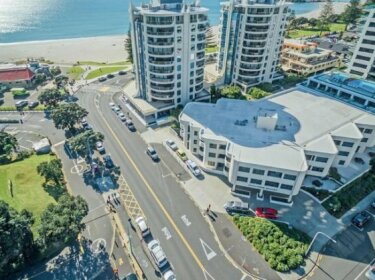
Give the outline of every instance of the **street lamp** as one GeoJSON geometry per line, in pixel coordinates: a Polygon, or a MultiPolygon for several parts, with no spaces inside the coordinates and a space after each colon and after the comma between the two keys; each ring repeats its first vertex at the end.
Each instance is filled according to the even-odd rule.
{"type": "Polygon", "coordinates": [[[331,237],[326,234],[322,232],[317,232],[314,236],[314,237],[307,250],[306,251],[305,256],[307,256],[309,251],[310,251],[311,248],[313,243],[319,234],[321,234],[326,237],[333,242],[336,243],[336,240],[332,239],[331,237]]]}

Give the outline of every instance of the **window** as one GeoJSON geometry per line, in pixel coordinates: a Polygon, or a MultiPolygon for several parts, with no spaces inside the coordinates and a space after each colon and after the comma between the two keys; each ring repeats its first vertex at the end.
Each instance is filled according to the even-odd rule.
{"type": "Polygon", "coordinates": [[[360,141],[363,143],[367,143],[368,139],[369,138],[364,138],[360,141]]]}
{"type": "Polygon", "coordinates": [[[344,147],[353,147],[354,143],[352,142],[343,142],[342,145],[344,147]]]}
{"type": "Polygon", "coordinates": [[[338,140],[334,140],[334,143],[339,146],[341,143],[342,142],[338,140]]]}
{"type": "Polygon", "coordinates": [[[195,140],[194,139],[193,144],[197,144],[197,140],[195,140]]]}
{"type": "Polygon", "coordinates": [[[208,166],[215,166],[215,162],[209,161],[207,163],[208,166]]]}
{"type": "Polygon", "coordinates": [[[198,135],[198,131],[194,131],[194,136],[197,136],[198,135]]]}
{"type": "Polygon", "coordinates": [[[240,176],[237,176],[237,181],[243,182],[247,182],[248,180],[248,178],[240,176]]]}
{"type": "Polygon", "coordinates": [[[370,61],[370,59],[371,58],[367,57],[361,55],[357,55],[356,58],[357,59],[366,61],[370,61]]]}
{"type": "Polygon", "coordinates": [[[319,172],[323,172],[324,168],[313,166],[311,169],[312,171],[319,172]]]}
{"type": "Polygon", "coordinates": [[[307,154],[306,155],[306,160],[314,160],[315,156],[307,154]]]}
{"type": "Polygon", "coordinates": [[[265,181],[265,186],[267,186],[277,188],[279,187],[279,183],[271,181],[265,181]]]}
{"type": "Polygon", "coordinates": [[[369,134],[371,134],[373,131],[373,129],[366,129],[365,128],[364,133],[369,134]]]}
{"type": "Polygon", "coordinates": [[[324,163],[328,162],[328,158],[324,157],[316,157],[315,161],[317,162],[321,162],[324,163]]]}
{"type": "Polygon", "coordinates": [[[292,181],[296,180],[297,177],[294,175],[288,174],[284,174],[283,178],[289,180],[294,180],[292,181]]]}
{"type": "Polygon", "coordinates": [[[241,166],[240,165],[238,171],[243,172],[249,173],[250,172],[250,168],[241,166]]]}
{"type": "Polygon", "coordinates": [[[225,158],[225,154],[218,154],[218,158],[223,159],[225,158]]]}
{"type": "Polygon", "coordinates": [[[349,154],[349,152],[343,151],[339,151],[338,154],[340,156],[348,156],[349,154]]]}
{"type": "Polygon", "coordinates": [[[369,53],[373,54],[372,53],[375,51],[373,49],[365,48],[361,47],[360,46],[359,51],[369,53]]]}
{"type": "Polygon", "coordinates": [[[267,175],[272,177],[281,178],[282,177],[282,173],[281,172],[269,171],[268,171],[267,175]]]}
{"type": "Polygon", "coordinates": [[[209,144],[209,148],[216,149],[217,148],[217,144],[211,144],[213,143],[209,144]]]}
{"type": "Polygon", "coordinates": [[[254,168],[252,172],[254,174],[260,175],[264,175],[265,171],[263,170],[254,168]]]}
{"type": "Polygon", "coordinates": [[[226,145],[222,144],[220,144],[219,147],[219,149],[225,150],[226,149],[226,145]]]}
{"type": "Polygon", "coordinates": [[[250,182],[252,184],[261,185],[262,184],[262,180],[256,179],[251,179],[250,182]]]}
{"type": "Polygon", "coordinates": [[[209,153],[208,156],[212,158],[216,158],[216,154],[214,153],[209,153]]]}
{"type": "MultiPolygon", "coordinates": [[[[367,66],[363,64],[357,63],[353,63],[353,66],[365,69],[367,68],[367,66]]],[[[375,44],[375,41],[374,42],[375,44]]]]}
{"type": "Polygon", "coordinates": [[[285,184],[281,184],[280,188],[283,189],[288,190],[292,190],[293,188],[293,186],[291,185],[285,184]]]}
{"type": "Polygon", "coordinates": [[[340,160],[338,164],[340,165],[344,165],[345,163],[345,161],[344,160],[340,160]]]}

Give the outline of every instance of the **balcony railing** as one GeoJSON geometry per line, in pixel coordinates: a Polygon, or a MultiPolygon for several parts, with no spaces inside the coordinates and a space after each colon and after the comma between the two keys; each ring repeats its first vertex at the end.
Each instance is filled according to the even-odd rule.
{"type": "Polygon", "coordinates": [[[174,81],[174,76],[168,76],[168,78],[164,78],[153,76],[155,75],[150,75],[150,80],[155,82],[159,82],[163,83],[172,82],[174,81]]]}

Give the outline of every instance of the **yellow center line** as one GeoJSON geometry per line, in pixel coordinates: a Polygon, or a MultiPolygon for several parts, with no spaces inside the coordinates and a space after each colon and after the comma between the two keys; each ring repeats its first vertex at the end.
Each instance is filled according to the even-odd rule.
{"type": "Polygon", "coordinates": [[[142,174],[137,166],[125,148],[104,117],[102,119],[105,123],[107,127],[119,145],[121,149],[130,161],[132,165],[141,179],[142,180],[162,211],[167,219],[171,224],[185,245],[197,264],[202,270],[203,271],[205,271],[204,267],[202,263],[191,247],[174,222],[172,218],[162,204],[158,197],[149,184],[142,174]]]}

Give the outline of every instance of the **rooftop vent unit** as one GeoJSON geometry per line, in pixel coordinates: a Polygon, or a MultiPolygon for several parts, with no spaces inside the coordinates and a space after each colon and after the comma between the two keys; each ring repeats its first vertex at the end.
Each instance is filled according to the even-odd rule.
{"type": "Polygon", "coordinates": [[[259,109],[258,115],[257,118],[257,122],[256,127],[260,129],[264,129],[270,131],[276,130],[275,129],[277,123],[278,117],[278,116],[277,112],[275,110],[263,109],[259,109]]]}

